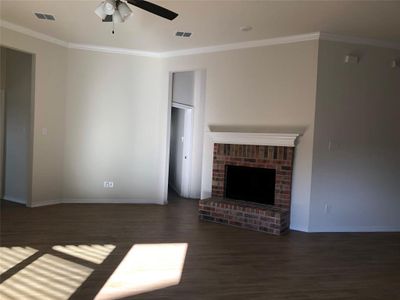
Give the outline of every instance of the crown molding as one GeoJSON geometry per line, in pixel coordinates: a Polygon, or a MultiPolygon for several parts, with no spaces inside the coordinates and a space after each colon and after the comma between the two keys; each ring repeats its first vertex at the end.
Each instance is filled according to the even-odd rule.
{"type": "Polygon", "coordinates": [[[155,52],[124,48],[111,47],[94,45],[87,44],[71,43],[53,37],[10,22],[6,21],[0,19],[0,27],[6,28],[44,41],[72,49],[118,54],[158,58],[166,58],[191,55],[195,55],[228,51],[285,44],[316,40],[324,40],[357,44],[396,49],[400,49],[400,43],[371,39],[339,35],[323,32],[319,32],[281,37],[266,39],[219,45],[204,47],[161,52],[155,52]]]}
{"type": "Polygon", "coordinates": [[[312,33],[308,34],[296,35],[291,36],[267,39],[220,45],[206,47],[185,49],[181,50],[161,52],[151,52],[122,48],[106,47],[91,45],[75,44],[69,43],[68,48],[87,50],[111,53],[115,53],[131,55],[154,57],[164,58],[211,53],[242,49],[260,47],[284,44],[301,42],[319,39],[319,33],[312,33]]]}
{"type": "Polygon", "coordinates": [[[144,51],[125,48],[121,48],[101,46],[74,43],[70,43],[36,31],[30,29],[10,22],[6,21],[0,19],[0,27],[1,27],[35,38],[51,43],[68,48],[100,52],[117,54],[121,54],[137,56],[154,57],[161,57],[161,53],[144,51]]]}
{"type": "Polygon", "coordinates": [[[211,53],[250,48],[269,46],[284,44],[301,42],[314,40],[318,40],[320,35],[317,31],[314,33],[304,34],[281,37],[259,40],[250,41],[220,45],[205,47],[186,49],[173,51],[161,52],[161,57],[170,57],[191,55],[211,53]]]}
{"type": "Polygon", "coordinates": [[[14,31],[21,33],[25,35],[45,41],[51,43],[61,46],[65,47],[69,46],[67,42],[53,37],[36,31],[30,29],[10,22],[6,21],[0,19],[0,27],[1,27],[14,31]]]}
{"type": "Polygon", "coordinates": [[[103,46],[90,45],[86,44],[68,43],[68,48],[73,49],[75,49],[91,51],[107,53],[120,54],[136,56],[153,57],[158,58],[162,57],[161,53],[157,52],[153,52],[137,50],[124,48],[109,47],[103,46]]]}
{"type": "Polygon", "coordinates": [[[320,32],[320,36],[319,39],[323,40],[348,43],[355,44],[359,44],[380,47],[394,49],[400,49],[400,42],[392,42],[380,40],[364,38],[348,36],[341,35],[328,33],[324,32],[320,32]]]}

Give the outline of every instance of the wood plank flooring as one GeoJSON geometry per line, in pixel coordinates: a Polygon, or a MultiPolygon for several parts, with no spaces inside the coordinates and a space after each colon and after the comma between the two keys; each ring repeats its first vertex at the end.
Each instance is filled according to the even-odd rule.
{"type": "Polygon", "coordinates": [[[281,237],[210,223],[200,222],[197,215],[197,201],[171,197],[170,204],[165,206],[150,205],[102,204],[63,204],[32,209],[3,201],[1,205],[1,247],[27,246],[40,250],[35,255],[3,274],[1,281],[6,280],[46,252],[94,268],[94,271],[73,295],[71,299],[93,299],[129,250],[135,244],[162,243],[188,243],[188,249],[180,284],[174,286],[131,297],[133,299],[339,299],[400,299],[400,233],[345,233],[309,234],[293,231],[281,237]],[[111,244],[117,247],[99,266],[62,253],[55,253],[52,247],[56,245],[76,245],[111,244]]]}

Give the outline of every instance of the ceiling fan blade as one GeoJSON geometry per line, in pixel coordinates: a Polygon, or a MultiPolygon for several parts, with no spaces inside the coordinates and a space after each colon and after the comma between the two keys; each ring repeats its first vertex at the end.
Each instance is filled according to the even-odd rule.
{"type": "Polygon", "coordinates": [[[132,5],[136,6],[151,13],[155,14],[166,19],[171,20],[175,19],[178,15],[178,14],[174,12],[162,7],[144,0],[127,0],[128,3],[132,5]]]}
{"type": "Polygon", "coordinates": [[[101,21],[104,22],[112,22],[113,20],[113,19],[112,15],[108,15],[101,21]]]}

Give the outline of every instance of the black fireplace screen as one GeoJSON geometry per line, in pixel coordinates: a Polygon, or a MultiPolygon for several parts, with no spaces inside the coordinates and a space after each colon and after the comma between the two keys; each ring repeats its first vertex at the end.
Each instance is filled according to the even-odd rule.
{"type": "Polygon", "coordinates": [[[275,196],[275,183],[276,169],[258,168],[241,166],[225,165],[225,197],[233,199],[248,201],[272,205],[274,204],[275,196]]]}

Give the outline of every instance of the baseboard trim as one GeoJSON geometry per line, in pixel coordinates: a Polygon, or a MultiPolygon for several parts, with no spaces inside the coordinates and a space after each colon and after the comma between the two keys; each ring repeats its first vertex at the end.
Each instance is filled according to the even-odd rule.
{"type": "MultiPolygon", "coordinates": [[[[117,198],[113,199],[90,199],[78,198],[74,199],[70,198],[68,199],[55,199],[43,201],[37,203],[33,203],[30,207],[34,208],[39,207],[52,205],[63,204],[120,204],[146,204],[163,205],[166,203],[155,201],[146,200],[140,199],[121,199],[117,198]]],[[[12,200],[7,199],[3,196],[4,200],[15,202],[22,204],[26,204],[23,202],[19,202],[12,200]]]]}
{"type": "Polygon", "coordinates": [[[62,203],[62,200],[58,199],[52,199],[54,200],[50,200],[42,201],[38,203],[34,203],[29,207],[35,208],[33,207],[38,207],[54,205],[62,203]]]}
{"type": "Polygon", "coordinates": [[[352,231],[353,233],[360,232],[400,232],[400,227],[398,226],[356,226],[354,227],[322,227],[310,228],[308,232],[312,233],[335,232],[342,233],[347,232],[351,233],[352,231]]]}
{"type": "Polygon", "coordinates": [[[303,232],[309,232],[308,228],[307,227],[292,225],[290,225],[290,230],[298,231],[303,232]]]}
{"type": "Polygon", "coordinates": [[[25,200],[18,198],[4,195],[2,198],[4,200],[17,203],[20,204],[26,205],[27,204],[25,200]]]}
{"type": "Polygon", "coordinates": [[[86,199],[78,198],[76,199],[72,198],[68,198],[66,199],[62,199],[60,203],[67,203],[88,204],[149,204],[164,205],[164,203],[163,202],[146,200],[142,199],[131,199],[125,198],[103,199],[86,199]]]}

